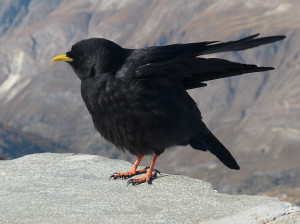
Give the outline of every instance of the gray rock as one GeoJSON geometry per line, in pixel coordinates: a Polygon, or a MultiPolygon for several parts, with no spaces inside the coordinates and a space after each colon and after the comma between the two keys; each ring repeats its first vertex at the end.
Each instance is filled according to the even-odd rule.
{"type": "MultiPolygon", "coordinates": [[[[247,74],[242,76],[208,82],[208,87],[189,91],[197,103],[208,126],[219,139],[230,150],[242,168],[238,173],[227,169],[211,155],[193,150],[173,150],[163,155],[158,161],[157,167],[169,173],[178,173],[209,181],[221,192],[230,193],[283,190],[277,183],[270,181],[269,171],[279,171],[276,175],[281,177],[281,171],[288,172],[290,176],[297,175],[295,168],[299,168],[300,121],[299,117],[300,99],[300,59],[299,55],[300,33],[299,0],[280,0],[248,1],[226,0],[221,1],[201,0],[186,1],[180,0],[151,1],[129,0],[87,0],[53,0],[49,1],[31,0],[1,0],[0,5],[0,121],[16,128],[48,138],[68,146],[74,152],[89,154],[97,154],[112,158],[133,158],[128,154],[124,154],[104,141],[94,129],[92,120],[80,96],[80,82],[70,67],[63,63],[54,63],[50,61],[52,57],[67,51],[78,40],[91,37],[101,37],[110,39],[125,47],[136,48],[154,45],[192,42],[210,40],[232,40],[259,32],[264,36],[284,34],[288,36],[284,41],[241,52],[212,55],[234,61],[265,66],[274,66],[276,70],[266,73],[247,74]],[[258,185],[258,180],[264,183],[258,185]]],[[[20,151],[14,149],[10,156],[21,156],[20,151]]],[[[285,187],[292,188],[295,186],[285,181],[285,187]]],[[[6,158],[8,151],[2,148],[6,152],[0,154],[6,158]]]]}
{"type": "Polygon", "coordinates": [[[117,171],[125,171],[132,167],[130,163],[124,161],[108,159],[103,157],[91,155],[57,154],[46,153],[30,155],[14,160],[0,161],[0,223],[110,223],[209,223],[213,224],[226,223],[282,223],[300,223],[300,209],[289,203],[280,201],[274,198],[242,195],[238,196],[220,194],[215,191],[209,183],[199,180],[177,175],[160,174],[159,178],[153,181],[152,185],[144,184],[136,186],[127,186],[127,180],[109,180],[110,175],[117,171]]]}

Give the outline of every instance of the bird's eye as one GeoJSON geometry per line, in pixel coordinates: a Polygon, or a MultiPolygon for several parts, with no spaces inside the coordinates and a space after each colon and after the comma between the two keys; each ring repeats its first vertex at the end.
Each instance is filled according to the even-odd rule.
{"type": "Polygon", "coordinates": [[[83,57],[83,54],[79,54],[79,59],[83,59],[84,55],[83,57]]]}

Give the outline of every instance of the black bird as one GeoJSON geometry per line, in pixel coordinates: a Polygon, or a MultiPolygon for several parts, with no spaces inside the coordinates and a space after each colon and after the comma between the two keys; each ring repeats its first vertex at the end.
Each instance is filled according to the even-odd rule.
{"type": "Polygon", "coordinates": [[[165,149],[178,145],[189,145],[197,150],[208,151],[215,155],[224,165],[232,169],[241,169],[230,153],[216,137],[211,133],[202,120],[201,114],[195,102],[187,92],[187,90],[206,86],[206,81],[249,73],[273,70],[273,67],[259,67],[255,65],[242,64],[216,58],[205,59],[198,56],[229,51],[239,51],[282,40],[286,36],[273,36],[258,38],[259,33],[239,40],[227,42],[214,41],[162,46],[155,46],[139,49],[126,49],[109,40],[98,38],[93,38],[80,41],[72,46],[71,50],[64,54],[53,58],[52,61],[67,61],[71,66],[81,81],[81,91],[82,97],[91,115],[95,128],[105,139],[124,151],[127,150],[138,157],[130,172],[112,174],[113,179],[131,177],[137,174],[146,173],[143,178],[131,179],[129,183],[136,184],[151,181],[157,174],[153,167],[159,155],[163,153],[165,149]],[[150,168],[136,170],[144,155],[155,154],[150,168]]]}

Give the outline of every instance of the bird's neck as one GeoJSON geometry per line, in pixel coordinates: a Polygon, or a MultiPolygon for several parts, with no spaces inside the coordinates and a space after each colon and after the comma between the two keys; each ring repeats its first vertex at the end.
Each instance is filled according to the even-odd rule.
{"type": "Polygon", "coordinates": [[[81,93],[83,100],[85,103],[87,108],[91,114],[92,115],[97,111],[98,101],[102,91],[103,91],[104,88],[105,90],[106,80],[101,78],[102,77],[93,77],[95,78],[86,79],[81,81],[81,93]]]}

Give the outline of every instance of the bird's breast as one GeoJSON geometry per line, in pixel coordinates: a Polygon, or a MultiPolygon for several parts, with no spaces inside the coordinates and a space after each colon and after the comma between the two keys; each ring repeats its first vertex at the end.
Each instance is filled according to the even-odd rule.
{"type": "Polygon", "coordinates": [[[194,132],[193,128],[194,122],[191,111],[195,110],[195,105],[187,105],[184,96],[177,92],[176,88],[162,81],[146,82],[140,81],[124,82],[116,80],[110,80],[98,90],[95,84],[90,84],[88,89],[84,87],[83,98],[92,116],[95,127],[103,137],[114,144],[118,147],[128,149],[132,154],[134,150],[141,147],[148,148],[149,153],[155,148],[163,149],[184,141],[194,132]]]}

